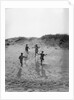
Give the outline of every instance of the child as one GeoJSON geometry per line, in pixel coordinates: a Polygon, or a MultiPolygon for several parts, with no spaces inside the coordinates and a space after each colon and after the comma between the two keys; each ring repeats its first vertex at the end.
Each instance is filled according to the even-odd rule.
{"type": "Polygon", "coordinates": [[[21,67],[23,66],[23,58],[27,58],[25,56],[24,57],[22,52],[20,56],[19,56],[21,67]]]}
{"type": "Polygon", "coordinates": [[[48,55],[43,53],[45,52],[43,51],[38,55],[40,55],[40,59],[41,65],[42,66],[44,60],[44,56],[48,55]]]}
{"type": "Polygon", "coordinates": [[[27,43],[25,49],[25,50],[28,55],[29,51],[28,50],[30,49],[27,43]]]}
{"type": "Polygon", "coordinates": [[[38,49],[41,47],[38,47],[37,43],[34,48],[33,46],[34,49],[35,47],[35,58],[37,53],[38,55],[38,49]]]}

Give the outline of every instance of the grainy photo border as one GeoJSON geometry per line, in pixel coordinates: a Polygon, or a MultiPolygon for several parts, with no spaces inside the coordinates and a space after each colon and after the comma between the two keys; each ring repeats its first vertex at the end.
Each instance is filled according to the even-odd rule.
{"type": "Polygon", "coordinates": [[[32,99],[36,100],[43,99],[41,100],[45,99],[44,100],[48,99],[49,100],[54,99],[54,100],[56,99],[61,100],[59,99],[64,100],[72,100],[74,99],[73,96],[73,77],[74,79],[73,74],[74,69],[73,66],[73,7],[69,2],[65,1],[1,1],[1,99],[9,100],[14,99],[12,100],[17,99],[21,99],[19,100],[24,99],[24,100],[28,99],[30,100],[30,99],[34,100],[32,99]],[[69,92],[5,92],[5,8],[69,8],[69,92]]]}

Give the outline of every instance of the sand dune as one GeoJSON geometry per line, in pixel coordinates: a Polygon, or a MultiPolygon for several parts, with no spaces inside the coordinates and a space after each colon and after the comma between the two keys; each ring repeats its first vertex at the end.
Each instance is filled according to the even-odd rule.
{"type": "Polygon", "coordinates": [[[45,91],[54,92],[68,92],[69,90],[69,50],[67,49],[63,49],[58,46],[49,46],[44,43],[40,40],[34,39],[35,40],[27,41],[27,40],[20,43],[14,43],[13,45],[11,44],[6,46],[5,51],[5,90],[11,92],[18,91],[25,92],[23,91],[32,92],[47,92],[45,91]],[[35,60],[35,53],[33,48],[32,48],[37,42],[40,47],[39,51],[40,53],[43,49],[46,55],[47,53],[47,56],[45,56],[45,59],[43,63],[43,70],[41,70],[40,60],[40,56],[38,54],[35,60]],[[20,53],[23,52],[25,56],[25,44],[28,43],[30,47],[28,58],[28,59],[25,65],[25,61],[23,59],[23,67],[21,68],[19,60],[20,53]]]}

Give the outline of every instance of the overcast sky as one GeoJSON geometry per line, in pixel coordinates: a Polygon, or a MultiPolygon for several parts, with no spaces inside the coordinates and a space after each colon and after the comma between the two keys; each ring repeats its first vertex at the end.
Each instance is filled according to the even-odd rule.
{"type": "Polygon", "coordinates": [[[5,38],[9,38],[21,36],[28,37],[39,37],[46,34],[50,34],[63,33],[70,33],[68,32],[69,30],[69,12],[68,10],[70,9],[66,8],[6,8],[5,11],[5,38]]]}

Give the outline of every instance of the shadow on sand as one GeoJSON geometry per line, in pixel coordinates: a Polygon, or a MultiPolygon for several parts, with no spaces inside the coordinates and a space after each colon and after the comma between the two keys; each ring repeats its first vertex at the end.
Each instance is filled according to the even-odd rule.
{"type": "Polygon", "coordinates": [[[20,78],[21,78],[22,68],[20,68],[17,74],[17,77],[20,78]]]}
{"type": "Polygon", "coordinates": [[[47,78],[45,71],[43,68],[43,64],[42,67],[38,61],[36,63],[36,68],[35,69],[38,75],[42,77],[47,78]]]}

